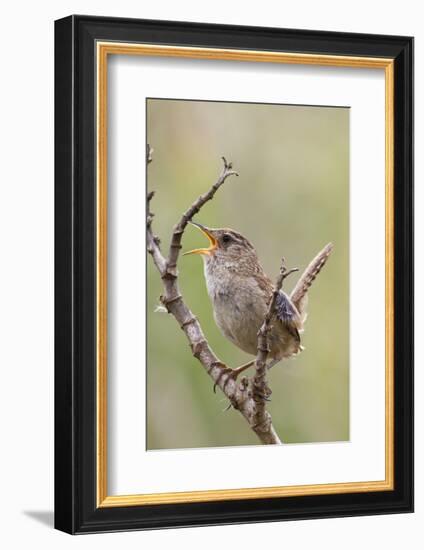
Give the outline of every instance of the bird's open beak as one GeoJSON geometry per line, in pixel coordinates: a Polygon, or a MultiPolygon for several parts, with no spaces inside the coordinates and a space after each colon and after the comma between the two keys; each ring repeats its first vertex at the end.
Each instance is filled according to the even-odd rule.
{"type": "Polygon", "coordinates": [[[184,253],[183,255],[197,254],[206,255],[211,255],[216,249],[218,245],[218,241],[206,227],[198,223],[189,222],[196,227],[208,238],[210,245],[208,248],[200,248],[189,251],[184,253]]]}

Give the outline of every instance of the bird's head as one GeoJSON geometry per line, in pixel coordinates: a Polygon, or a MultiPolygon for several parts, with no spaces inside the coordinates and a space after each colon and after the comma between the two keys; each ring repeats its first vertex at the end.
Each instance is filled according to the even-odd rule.
{"type": "Polygon", "coordinates": [[[246,260],[257,261],[256,251],[248,239],[233,229],[225,228],[218,228],[212,229],[198,223],[189,222],[196,227],[207,237],[210,245],[206,248],[198,248],[187,252],[183,255],[197,254],[201,255],[207,263],[219,261],[234,262],[240,261],[245,262],[246,260]]]}

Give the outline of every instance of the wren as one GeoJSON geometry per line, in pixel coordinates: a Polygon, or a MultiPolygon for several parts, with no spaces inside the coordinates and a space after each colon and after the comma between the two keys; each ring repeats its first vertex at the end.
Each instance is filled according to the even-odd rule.
{"type": "MultiPolygon", "coordinates": [[[[198,223],[190,222],[204,233],[209,241],[209,247],[192,250],[184,254],[200,254],[204,261],[204,272],[208,293],[212,303],[215,322],[225,337],[246,353],[256,356],[257,348],[258,332],[267,314],[274,290],[274,285],[261,266],[256,250],[249,240],[238,232],[228,228],[211,229],[198,223]]],[[[290,295],[281,290],[277,297],[271,330],[268,337],[269,355],[268,369],[283,359],[291,357],[302,351],[301,338],[306,318],[307,294],[312,283],[326,262],[334,246],[329,242],[312,261],[299,279],[290,295]]],[[[231,371],[233,379],[250,366],[254,364],[254,360],[231,371]]]]}

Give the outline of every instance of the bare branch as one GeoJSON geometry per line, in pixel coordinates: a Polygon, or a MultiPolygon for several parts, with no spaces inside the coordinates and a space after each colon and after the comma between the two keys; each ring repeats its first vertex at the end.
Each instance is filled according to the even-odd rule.
{"type": "MultiPolygon", "coordinates": [[[[241,413],[263,444],[274,444],[281,443],[272,425],[268,411],[261,412],[267,415],[267,423],[258,423],[257,401],[253,397],[251,382],[245,377],[238,383],[231,376],[231,371],[216,356],[211,349],[198,320],[185,303],[178,287],[178,275],[177,266],[183,233],[188,223],[215,194],[229,176],[238,175],[232,168],[232,164],[223,157],[224,167],[218,179],[209,190],[198,198],[183,215],[180,220],[175,226],[172,234],[168,257],[164,257],[160,249],[159,239],[154,235],[152,228],[153,215],[150,209],[150,203],[153,197],[153,193],[149,193],[147,197],[147,247],[162,278],[164,294],[160,298],[168,313],[172,314],[187,337],[192,353],[200,362],[213,381],[223,392],[233,407],[241,413]]],[[[152,149],[148,145],[146,161],[148,165],[152,160],[152,149]]]]}
{"type": "MultiPolygon", "coordinates": [[[[151,255],[156,266],[162,276],[166,270],[166,260],[162,254],[160,248],[160,238],[153,234],[152,227],[152,223],[154,215],[150,209],[150,204],[154,194],[153,190],[147,194],[147,210],[146,233],[146,242],[147,250],[151,255]]],[[[148,154],[151,153],[149,149],[148,154]]]]}
{"type": "MultiPolygon", "coordinates": [[[[279,276],[277,278],[267,314],[261,327],[258,333],[258,348],[255,366],[255,375],[253,379],[252,390],[252,397],[256,404],[256,408],[254,418],[254,426],[256,430],[260,430],[269,433],[271,424],[271,417],[269,413],[266,409],[266,403],[272,393],[267,382],[267,367],[266,363],[270,349],[268,337],[272,327],[271,322],[275,314],[276,302],[284,280],[292,273],[298,271],[297,267],[287,271],[285,264],[285,259],[282,258],[279,276]]],[[[281,443],[276,432],[273,437],[279,441],[270,441],[274,443],[281,443]]]]}
{"type": "Polygon", "coordinates": [[[194,202],[182,216],[179,222],[175,225],[172,236],[169,252],[169,259],[167,268],[170,276],[176,275],[176,267],[181,247],[181,242],[184,231],[187,225],[206,203],[212,199],[219,188],[221,187],[228,177],[233,175],[238,176],[238,173],[232,169],[232,163],[228,163],[224,157],[222,157],[224,165],[221,173],[217,181],[209,190],[209,191],[198,197],[194,202]]]}

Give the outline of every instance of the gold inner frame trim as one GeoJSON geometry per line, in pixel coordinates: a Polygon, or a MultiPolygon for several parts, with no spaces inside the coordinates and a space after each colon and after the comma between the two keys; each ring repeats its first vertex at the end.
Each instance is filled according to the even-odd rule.
{"type": "Polygon", "coordinates": [[[291,53],[228,49],[170,46],[146,44],[98,41],[96,45],[97,63],[97,256],[97,340],[96,344],[97,380],[97,507],[112,507],[248,499],[383,491],[394,490],[394,262],[394,140],[393,136],[394,112],[394,59],[380,58],[291,53]],[[107,63],[109,55],[131,55],[275,63],[357,68],[385,69],[385,189],[385,267],[386,301],[385,324],[385,480],[374,481],[233,489],[109,496],[107,492],[107,63]]]}

